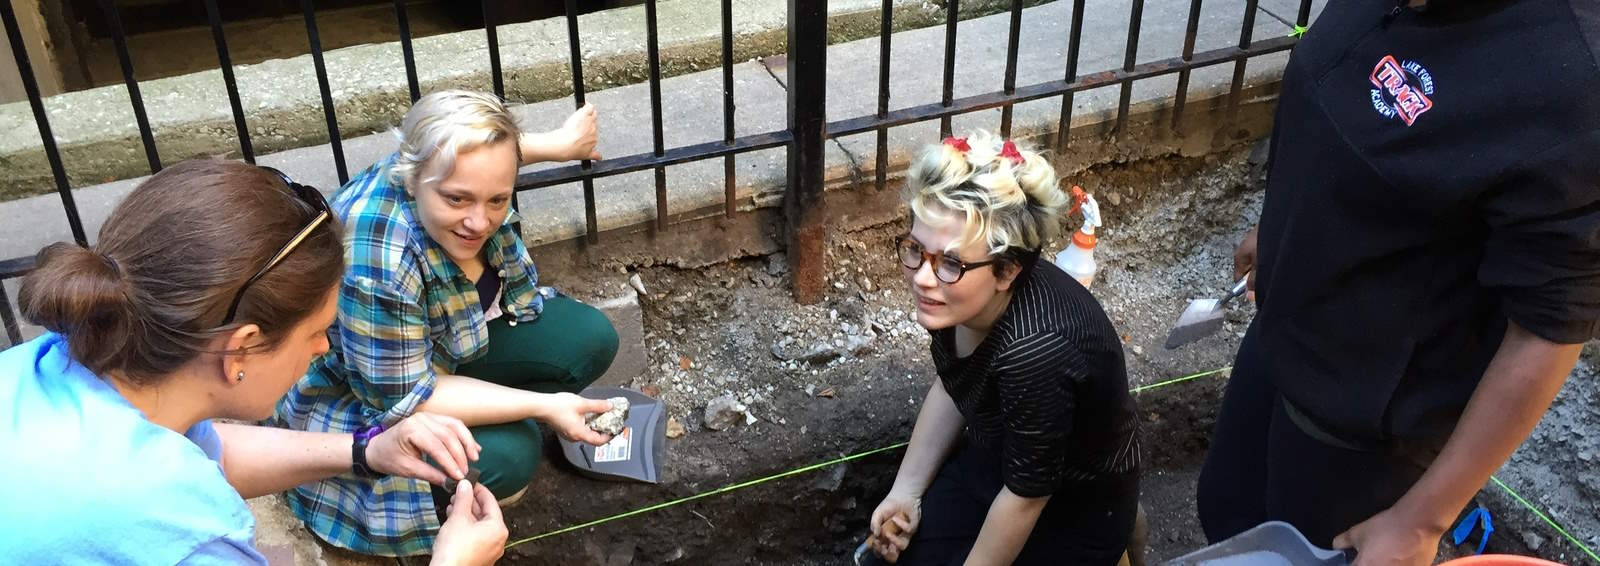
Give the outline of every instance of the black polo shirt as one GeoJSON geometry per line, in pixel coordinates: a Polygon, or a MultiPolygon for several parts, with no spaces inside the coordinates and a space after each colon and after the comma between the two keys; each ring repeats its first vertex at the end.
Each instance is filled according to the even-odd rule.
{"type": "Polygon", "coordinates": [[[1259,230],[1258,314],[1246,342],[1258,352],[1286,400],[1329,432],[1360,439],[1447,437],[1501,342],[1508,319],[1555,343],[1581,343],[1595,336],[1600,315],[1600,74],[1596,57],[1600,26],[1600,0],[1435,0],[1425,9],[1398,8],[1395,0],[1336,0],[1330,3],[1287,63],[1276,119],[1269,179],[1259,230]]]}

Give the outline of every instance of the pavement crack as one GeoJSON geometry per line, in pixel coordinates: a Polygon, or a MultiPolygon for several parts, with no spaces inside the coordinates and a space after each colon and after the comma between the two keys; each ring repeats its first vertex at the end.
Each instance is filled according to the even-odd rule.
{"type": "Polygon", "coordinates": [[[1267,6],[1257,5],[1260,11],[1279,21],[1287,27],[1293,30],[1296,26],[1295,23],[1275,13],[1266,7],[1267,6]]]}

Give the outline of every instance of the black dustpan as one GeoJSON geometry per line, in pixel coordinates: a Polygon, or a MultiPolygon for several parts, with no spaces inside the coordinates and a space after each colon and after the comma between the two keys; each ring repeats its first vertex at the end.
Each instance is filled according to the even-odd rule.
{"type": "Polygon", "coordinates": [[[586,398],[605,399],[616,397],[626,397],[630,403],[624,431],[605,445],[599,447],[558,438],[563,454],[579,473],[587,477],[609,481],[636,481],[657,484],[665,441],[666,408],[663,403],[639,392],[624,388],[603,386],[587,388],[579,394],[586,398]]]}

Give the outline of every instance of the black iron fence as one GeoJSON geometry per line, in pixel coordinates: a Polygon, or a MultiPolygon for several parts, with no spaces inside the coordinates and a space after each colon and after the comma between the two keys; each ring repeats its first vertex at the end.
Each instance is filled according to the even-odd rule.
{"type": "MultiPolygon", "coordinates": [[[[1228,106],[1230,114],[1239,104],[1247,59],[1292,48],[1294,37],[1252,38],[1258,0],[1246,0],[1238,46],[1194,53],[1203,0],[1191,0],[1181,56],[1138,64],[1136,58],[1145,0],[1130,0],[1126,52],[1122,68],[1079,74],[1085,0],[1072,0],[1073,10],[1063,79],[1017,86],[1017,65],[1023,0],[1012,0],[1004,80],[997,91],[956,99],[953,95],[959,0],[947,0],[941,102],[891,110],[890,61],[893,0],[883,0],[876,113],[827,122],[825,111],[827,32],[827,0],[788,0],[787,59],[787,124],[785,129],[735,137],[732,0],[720,0],[723,95],[723,140],[669,148],[664,145],[661,100],[661,73],[655,0],[645,3],[653,150],[643,153],[519,174],[517,190],[530,190],[578,181],[584,190],[587,239],[598,239],[594,179],[651,169],[655,172],[656,230],[669,229],[665,171],[668,166],[719,158],[724,159],[725,215],[736,212],[734,155],[785,146],[788,154],[785,205],[795,296],[802,302],[816,301],[822,293],[824,266],[822,216],[824,145],[832,137],[876,132],[876,186],[882,189],[888,168],[887,131],[892,127],[939,119],[942,135],[950,134],[952,116],[983,110],[1001,108],[1001,136],[1010,137],[1014,104],[1058,97],[1062,102],[1055,149],[1063,152],[1070,144],[1073,97],[1078,92],[1120,84],[1116,128],[1126,125],[1134,81],[1177,73],[1179,78],[1173,101],[1173,125],[1183,117],[1190,73],[1197,68],[1234,63],[1228,106]]],[[[0,0],[0,13],[43,144],[43,148],[74,239],[82,245],[88,242],[11,3],[0,0]]],[[[161,170],[160,161],[114,0],[99,0],[112,36],[151,173],[161,170]]],[[[349,180],[312,0],[300,0],[334,162],[340,183],[349,180]]],[[[256,162],[216,0],[204,1],[233,115],[241,155],[246,162],[256,162]]],[[[582,107],[585,97],[577,0],[565,0],[574,103],[582,107]]],[[[394,2],[410,97],[414,101],[421,96],[405,0],[394,2]]],[[[505,96],[493,1],[482,2],[493,89],[496,95],[505,96]]],[[[10,344],[22,340],[17,318],[4,286],[0,284],[0,321],[10,344]]],[[[0,282],[22,276],[34,265],[32,256],[0,260],[0,282]]],[[[1310,18],[1311,0],[1301,0],[1295,25],[1306,26],[1310,18]]]]}

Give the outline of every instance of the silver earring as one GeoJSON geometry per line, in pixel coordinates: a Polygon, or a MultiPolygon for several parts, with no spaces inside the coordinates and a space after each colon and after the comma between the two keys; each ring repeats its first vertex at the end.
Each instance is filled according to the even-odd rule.
{"type": "Polygon", "coordinates": [[[245,376],[245,372],[241,370],[237,373],[236,377],[236,381],[238,382],[242,382],[244,380],[245,376]]]}

